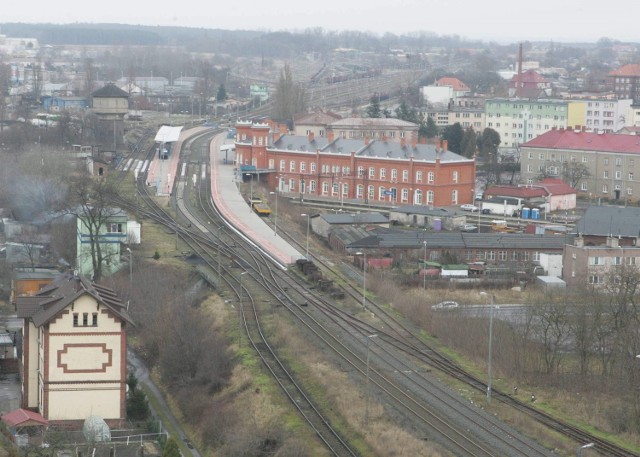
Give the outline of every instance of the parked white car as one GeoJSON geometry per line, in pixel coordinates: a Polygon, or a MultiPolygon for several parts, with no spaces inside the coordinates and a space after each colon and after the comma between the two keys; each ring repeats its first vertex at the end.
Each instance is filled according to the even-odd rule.
{"type": "Polygon", "coordinates": [[[460,230],[464,232],[477,232],[478,230],[478,226],[475,226],[477,225],[467,223],[460,226],[460,230]]]}
{"type": "Polygon", "coordinates": [[[458,303],[454,301],[445,301],[434,305],[432,305],[432,309],[436,310],[437,309],[454,309],[459,307],[458,303]]]}
{"type": "Polygon", "coordinates": [[[479,207],[476,206],[472,204],[463,204],[459,207],[464,211],[468,211],[473,212],[479,211],[479,207]]]}

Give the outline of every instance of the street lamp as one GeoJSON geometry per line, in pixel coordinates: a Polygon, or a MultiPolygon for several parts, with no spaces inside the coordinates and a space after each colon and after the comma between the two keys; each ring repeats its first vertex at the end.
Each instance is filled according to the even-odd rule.
{"type": "Polygon", "coordinates": [[[277,190],[269,193],[272,195],[275,195],[275,209],[274,228],[274,236],[278,235],[277,234],[277,227],[278,207],[278,194],[277,190]]]}
{"type": "Polygon", "coordinates": [[[370,343],[371,339],[376,337],[379,335],[377,334],[366,335],[366,392],[365,415],[365,428],[368,424],[369,408],[370,386],[370,374],[369,376],[370,369],[370,343]]]}
{"type": "Polygon", "coordinates": [[[423,240],[424,252],[424,262],[423,269],[424,267],[423,276],[423,290],[426,290],[426,272],[427,252],[427,241],[425,240],[423,240]]]}
{"type": "Polygon", "coordinates": [[[129,260],[129,272],[130,292],[131,294],[132,286],[132,271],[133,255],[131,250],[128,246],[126,249],[126,251],[130,253],[129,260]]]}
{"type": "Polygon", "coordinates": [[[241,346],[242,324],[242,315],[243,309],[242,311],[243,306],[242,299],[243,294],[242,281],[242,276],[248,273],[248,271],[245,271],[239,274],[239,314],[238,318],[239,322],[239,329],[238,344],[239,348],[241,346]]]}
{"type": "Polygon", "coordinates": [[[363,255],[363,282],[362,303],[362,308],[366,310],[366,265],[367,267],[366,258],[366,251],[361,251],[356,253],[356,255],[363,255]]]}
{"type": "MultiPolygon", "coordinates": [[[[490,404],[491,403],[492,375],[492,349],[493,327],[493,317],[495,305],[495,295],[490,295],[491,302],[490,309],[489,337],[488,358],[488,372],[487,395],[487,403],[490,404]]],[[[487,296],[488,294],[485,292],[480,292],[481,295],[487,296]]]]}
{"type": "Polygon", "coordinates": [[[309,258],[309,238],[310,218],[310,214],[308,213],[302,213],[301,216],[303,217],[307,216],[307,223],[306,242],[306,253],[307,261],[309,258]]]}
{"type": "Polygon", "coordinates": [[[219,285],[220,288],[222,283],[221,278],[221,251],[220,253],[222,241],[221,240],[221,231],[223,228],[222,224],[217,227],[217,270],[219,285]]]}
{"type": "Polygon", "coordinates": [[[250,212],[252,211],[253,197],[253,174],[247,173],[244,175],[250,177],[250,193],[249,206],[250,212]]]}
{"type": "Polygon", "coordinates": [[[582,450],[584,449],[591,448],[595,446],[595,443],[592,442],[579,447],[577,450],[577,457],[582,457],[582,450]]]}

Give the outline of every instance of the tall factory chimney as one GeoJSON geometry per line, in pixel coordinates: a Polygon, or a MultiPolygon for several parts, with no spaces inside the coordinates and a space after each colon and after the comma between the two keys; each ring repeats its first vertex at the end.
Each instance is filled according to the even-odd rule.
{"type": "Polygon", "coordinates": [[[523,51],[523,46],[521,42],[519,45],[518,59],[517,78],[517,85],[516,94],[517,98],[521,98],[522,90],[522,73],[523,51]]]}

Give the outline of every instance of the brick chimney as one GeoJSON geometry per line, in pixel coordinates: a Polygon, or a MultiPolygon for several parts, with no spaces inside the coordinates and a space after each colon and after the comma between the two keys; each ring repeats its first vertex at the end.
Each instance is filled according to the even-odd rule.
{"type": "Polygon", "coordinates": [[[448,150],[448,140],[443,140],[442,145],[442,149],[441,149],[443,152],[448,150]]]}
{"type": "Polygon", "coordinates": [[[311,144],[314,140],[314,132],[312,131],[310,131],[309,135],[308,139],[309,137],[309,141],[311,144]]]}
{"type": "Polygon", "coordinates": [[[369,145],[370,141],[370,138],[367,134],[364,139],[365,145],[369,145]]]}
{"type": "Polygon", "coordinates": [[[412,137],[412,141],[411,145],[414,150],[417,146],[417,139],[416,135],[413,135],[412,137]]]}
{"type": "Polygon", "coordinates": [[[400,141],[401,148],[403,148],[403,150],[406,146],[406,141],[405,137],[402,137],[400,141]]]}
{"type": "Polygon", "coordinates": [[[331,143],[334,141],[334,132],[332,131],[328,131],[327,134],[328,142],[331,143]]]}

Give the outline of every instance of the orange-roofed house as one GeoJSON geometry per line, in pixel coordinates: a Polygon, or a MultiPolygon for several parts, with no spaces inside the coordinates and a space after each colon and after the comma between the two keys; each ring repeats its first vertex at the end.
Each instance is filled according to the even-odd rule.
{"type": "Polygon", "coordinates": [[[471,92],[470,88],[463,82],[457,78],[453,77],[442,77],[436,81],[435,86],[440,87],[450,87],[453,91],[453,99],[460,97],[470,94],[471,92]]]}
{"type": "Polygon", "coordinates": [[[608,75],[608,81],[611,86],[617,99],[633,99],[633,105],[637,105],[640,104],[640,64],[626,64],[612,71],[608,75]]]}

